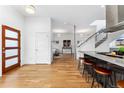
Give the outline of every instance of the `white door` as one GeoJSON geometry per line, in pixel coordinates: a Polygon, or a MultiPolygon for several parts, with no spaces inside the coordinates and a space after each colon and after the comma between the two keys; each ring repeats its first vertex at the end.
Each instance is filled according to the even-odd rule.
{"type": "Polygon", "coordinates": [[[47,64],[49,60],[48,61],[49,57],[49,40],[48,33],[38,32],[37,31],[35,37],[36,35],[35,39],[36,37],[36,44],[35,49],[36,53],[35,57],[36,55],[35,59],[36,57],[36,64],[47,64]]]}

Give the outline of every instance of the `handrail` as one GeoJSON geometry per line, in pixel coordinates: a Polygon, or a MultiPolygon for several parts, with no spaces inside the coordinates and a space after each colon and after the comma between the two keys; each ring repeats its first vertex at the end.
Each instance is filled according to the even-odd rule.
{"type": "Polygon", "coordinates": [[[106,29],[101,29],[100,31],[96,32],[90,36],[90,37],[80,44],[77,46],[80,47],[81,46],[86,42],[93,37],[98,33],[106,32],[106,29]]]}
{"type": "MultiPolygon", "coordinates": [[[[105,31],[103,31],[102,32],[96,35],[95,39],[96,43],[99,42],[97,39],[101,34],[103,32],[105,33],[105,31]]],[[[107,38],[108,34],[107,35],[106,33],[104,38],[107,38]]]]}
{"type": "Polygon", "coordinates": [[[83,42],[78,45],[79,48],[81,45],[82,45],[94,36],[98,33],[99,33],[99,34],[103,32],[107,33],[114,32],[124,29],[124,21],[122,22],[121,22],[113,26],[108,28],[102,29],[99,31],[90,36],[90,37],[83,42]]]}

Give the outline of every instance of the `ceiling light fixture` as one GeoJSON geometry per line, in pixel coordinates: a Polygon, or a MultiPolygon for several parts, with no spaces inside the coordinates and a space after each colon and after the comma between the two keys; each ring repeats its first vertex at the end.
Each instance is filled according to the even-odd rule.
{"type": "Polygon", "coordinates": [[[61,37],[61,34],[57,34],[57,37],[61,37]]]}
{"type": "Polygon", "coordinates": [[[35,12],[35,7],[32,5],[28,5],[27,7],[26,5],[25,11],[29,14],[34,14],[35,12]]]}
{"type": "Polygon", "coordinates": [[[101,8],[105,8],[105,5],[101,5],[101,8]]]}
{"type": "Polygon", "coordinates": [[[53,32],[56,33],[66,33],[67,31],[63,29],[54,29],[53,32]]]}
{"type": "Polygon", "coordinates": [[[83,36],[85,34],[80,34],[80,36],[83,36]]]}
{"type": "Polygon", "coordinates": [[[86,33],[90,31],[90,29],[80,29],[82,30],[77,30],[76,33],[86,33]]]}

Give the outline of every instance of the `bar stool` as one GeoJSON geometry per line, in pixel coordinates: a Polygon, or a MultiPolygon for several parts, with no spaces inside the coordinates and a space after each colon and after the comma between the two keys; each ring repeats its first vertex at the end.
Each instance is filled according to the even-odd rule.
{"type": "Polygon", "coordinates": [[[102,83],[103,88],[104,87],[107,87],[107,84],[110,84],[108,83],[110,78],[112,84],[112,80],[111,75],[112,71],[102,67],[95,66],[94,69],[93,79],[91,87],[91,89],[94,85],[95,78],[96,76],[96,81],[98,81],[98,83],[102,83]],[[100,76],[101,74],[102,78],[98,77],[99,74],[100,76]],[[103,80],[105,81],[101,82],[103,78],[105,79],[103,80]]]}
{"type": "Polygon", "coordinates": [[[79,57],[78,65],[78,69],[79,71],[82,66],[83,66],[82,61],[84,61],[84,58],[83,57],[79,57]]]}
{"type": "Polygon", "coordinates": [[[83,62],[84,67],[83,67],[82,71],[83,69],[82,74],[82,78],[83,76],[84,75],[87,82],[89,82],[89,75],[93,76],[93,67],[95,64],[91,61],[87,59],[86,58],[83,62]],[[86,74],[86,72],[87,72],[87,73],[86,74]]]}
{"type": "Polygon", "coordinates": [[[120,88],[124,88],[124,80],[119,80],[117,83],[117,87],[120,88]]]}
{"type": "MultiPolygon", "coordinates": [[[[122,67],[112,64],[108,65],[111,67],[112,73],[113,83],[112,87],[116,88],[117,86],[118,88],[118,83],[119,81],[123,81],[124,79],[124,74],[123,70],[124,70],[122,67]]],[[[120,83],[119,82],[119,84],[120,84],[120,83]]]]}

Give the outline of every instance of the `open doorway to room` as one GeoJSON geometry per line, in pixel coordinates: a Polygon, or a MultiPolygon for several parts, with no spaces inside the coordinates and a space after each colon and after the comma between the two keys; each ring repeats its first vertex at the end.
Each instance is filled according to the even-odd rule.
{"type": "Polygon", "coordinates": [[[75,26],[72,24],[62,23],[64,24],[60,23],[59,26],[60,28],[59,29],[55,27],[55,26],[54,24],[54,28],[52,32],[52,45],[53,59],[62,59],[64,58],[65,60],[65,56],[71,59],[77,58],[74,56],[76,56],[76,52],[75,48],[76,50],[75,40],[76,42],[75,37],[75,26]]]}

